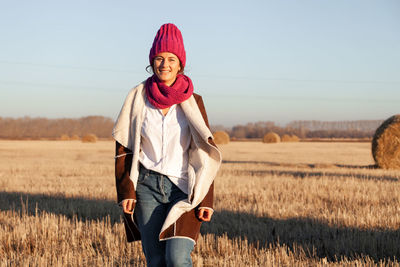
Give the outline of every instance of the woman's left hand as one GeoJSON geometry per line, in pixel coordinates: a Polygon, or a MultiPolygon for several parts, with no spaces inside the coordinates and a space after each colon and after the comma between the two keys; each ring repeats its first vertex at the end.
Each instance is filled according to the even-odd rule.
{"type": "Polygon", "coordinates": [[[211,209],[204,208],[200,208],[198,211],[198,215],[197,213],[198,218],[202,221],[208,221],[206,222],[210,221],[213,214],[213,210],[211,209]]]}

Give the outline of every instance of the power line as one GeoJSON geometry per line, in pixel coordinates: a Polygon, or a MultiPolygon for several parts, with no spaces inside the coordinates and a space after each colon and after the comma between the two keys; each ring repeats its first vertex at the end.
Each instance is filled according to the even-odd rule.
{"type": "Polygon", "coordinates": [[[14,62],[10,61],[0,60],[0,64],[19,65],[33,66],[50,68],[61,69],[83,70],[93,71],[112,72],[121,73],[142,74],[142,72],[125,69],[121,69],[101,68],[95,67],[75,66],[68,65],[48,64],[33,63],[23,62],[14,62]]]}
{"type": "Polygon", "coordinates": [[[368,80],[370,81],[344,80],[327,80],[309,79],[305,79],[283,78],[270,78],[258,76],[257,75],[250,77],[241,76],[211,75],[196,75],[196,77],[205,77],[209,78],[211,77],[214,79],[229,79],[246,80],[269,81],[277,81],[294,82],[317,83],[334,83],[357,84],[400,84],[400,81],[376,81],[368,80]]]}
{"type": "MultiPolygon", "coordinates": [[[[387,81],[365,80],[346,80],[324,79],[307,79],[285,78],[272,78],[264,77],[259,75],[255,75],[250,77],[244,76],[223,75],[205,74],[199,74],[194,76],[201,78],[201,77],[205,78],[220,79],[224,80],[228,79],[243,80],[271,81],[293,82],[310,83],[331,83],[354,84],[389,84],[400,85],[400,81],[387,81]]],[[[110,72],[119,73],[142,74],[146,73],[135,70],[123,69],[101,68],[95,67],[75,66],[69,65],[47,64],[36,63],[22,62],[15,62],[4,60],[0,60],[0,64],[20,65],[33,66],[61,69],[83,70],[92,71],[110,72]]]]}
{"type": "MultiPolygon", "coordinates": [[[[356,97],[315,97],[311,97],[306,95],[302,96],[272,95],[263,95],[251,93],[238,95],[239,94],[214,94],[202,93],[203,97],[213,98],[236,99],[258,99],[280,101],[296,101],[300,100],[317,101],[324,101],[345,102],[352,101],[358,102],[362,101],[363,102],[367,101],[372,103],[377,102],[382,102],[389,103],[394,102],[398,103],[400,100],[396,98],[392,97],[385,99],[370,98],[356,97]]],[[[77,89],[89,91],[107,91],[111,92],[120,91],[126,92],[130,89],[122,88],[119,90],[114,88],[108,87],[85,86],[73,85],[52,84],[46,83],[25,82],[21,81],[0,81],[0,84],[16,85],[36,87],[56,88],[77,89]]]]}
{"type": "Polygon", "coordinates": [[[115,89],[108,88],[102,87],[86,86],[66,85],[53,84],[43,83],[24,82],[18,81],[0,81],[0,84],[23,85],[21,86],[43,87],[52,88],[57,88],[76,89],[87,89],[92,90],[111,91],[115,91],[115,89]]]}
{"type": "Polygon", "coordinates": [[[261,100],[265,101],[265,100],[285,102],[300,101],[318,101],[341,102],[353,102],[384,103],[399,103],[400,99],[398,98],[389,97],[386,99],[369,98],[361,97],[339,97],[335,96],[329,97],[330,96],[324,97],[313,96],[311,97],[306,95],[298,96],[294,95],[290,96],[284,95],[281,96],[277,95],[253,95],[255,94],[242,95],[226,94],[228,95],[216,94],[202,94],[203,97],[207,97],[209,99],[218,98],[227,99],[225,98],[233,99],[237,99],[242,102],[245,100],[249,99],[253,102],[257,100],[261,100]]]}

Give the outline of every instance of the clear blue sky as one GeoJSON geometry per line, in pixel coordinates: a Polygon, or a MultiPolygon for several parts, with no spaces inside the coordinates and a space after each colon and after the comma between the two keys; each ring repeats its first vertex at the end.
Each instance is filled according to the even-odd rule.
{"type": "Polygon", "coordinates": [[[306,1],[133,1],[76,0],[59,1],[0,1],[0,117],[20,117],[24,116],[56,118],[101,115],[115,119],[129,90],[149,76],[145,69],[148,64],[148,53],[157,30],[163,23],[172,22],[182,30],[187,54],[186,74],[192,78],[196,92],[203,96],[211,124],[233,125],[259,121],[274,121],[281,125],[293,120],[338,120],[383,119],[400,112],[400,1],[339,0],[335,1],[310,0],[306,1]]]}

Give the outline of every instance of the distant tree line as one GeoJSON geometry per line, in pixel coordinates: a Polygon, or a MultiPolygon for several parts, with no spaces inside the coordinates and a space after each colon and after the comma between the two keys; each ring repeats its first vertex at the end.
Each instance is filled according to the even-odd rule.
{"type": "Polygon", "coordinates": [[[22,118],[0,118],[0,138],[5,139],[34,139],[47,138],[49,139],[58,138],[62,135],[66,135],[71,136],[76,135],[80,137],[90,133],[94,134],[98,137],[103,138],[111,138],[111,134],[114,122],[109,118],[101,116],[89,116],[75,119],[69,118],[56,119],[24,117],[22,118]]]}
{"type": "Polygon", "coordinates": [[[226,131],[230,136],[232,138],[262,138],[267,133],[271,131],[276,133],[281,136],[285,134],[291,135],[293,134],[301,138],[371,138],[377,128],[384,120],[359,120],[357,121],[335,121],[331,122],[325,121],[293,121],[282,127],[274,124],[276,123],[269,121],[263,122],[249,123],[245,125],[236,125],[231,128],[227,128],[219,125],[211,127],[213,131],[220,130],[226,131]]]}
{"type": "MultiPolygon", "coordinates": [[[[285,126],[279,126],[270,121],[263,122],[249,123],[245,125],[237,125],[229,128],[219,125],[211,126],[212,131],[222,130],[227,132],[231,138],[261,138],[267,133],[271,131],[276,133],[281,136],[285,134],[295,135],[301,138],[368,138],[372,137],[376,129],[384,120],[360,120],[358,121],[336,121],[332,122],[322,121],[294,121],[289,123],[285,126]]],[[[47,138],[51,139],[58,138],[62,135],[66,135],[70,136],[77,135],[81,137],[86,134],[92,133],[101,138],[111,138],[111,134],[114,122],[111,118],[100,116],[89,116],[75,119],[69,118],[54,119],[25,117],[21,118],[0,118],[0,138],[5,139],[34,139],[47,138]]]]}

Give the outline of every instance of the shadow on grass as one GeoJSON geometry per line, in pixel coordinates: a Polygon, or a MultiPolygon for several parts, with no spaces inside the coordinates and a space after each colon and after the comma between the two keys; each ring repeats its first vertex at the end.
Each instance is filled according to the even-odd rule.
{"type": "MultiPolygon", "coordinates": [[[[344,256],[352,258],[361,255],[368,256],[377,261],[389,258],[400,258],[400,230],[366,230],[347,227],[343,228],[329,226],[323,222],[308,218],[273,219],[266,217],[260,217],[247,213],[242,212],[238,213],[229,211],[215,211],[212,223],[204,223],[201,232],[214,234],[218,236],[225,234],[230,238],[248,239],[249,243],[265,248],[276,243],[287,246],[292,249],[297,246],[303,250],[311,257],[326,257],[332,261],[337,261],[344,256]]],[[[43,211],[52,214],[61,215],[71,219],[75,217],[81,221],[100,221],[105,220],[109,217],[112,225],[121,221],[120,214],[120,209],[115,202],[106,200],[96,200],[84,198],[72,198],[59,195],[52,196],[40,194],[32,194],[20,192],[0,192],[0,211],[14,210],[23,214],[34,215],[43,211]]]]}
{"type": "Polygon", "coordinates": [[[348,227],[332,227],[323,222],[308,218],[291,218],[282,220],[265,217],[260,217],[247,213],[239,213],[228,211],[215,212],[211,223],[203,223],[201,232],[214,234],[220,236],[225,233],[230,238],[234,238],[247,239],[249,243],[261,247],[266,248],[277,243],[288,246],[292,250],[296,246],[305,251],[306,255],[310,257],[327,258],[331,261],[339,261],[342,257],[355,258],[362,255],[370,257],[376,261],[387,259],[400,259],[400,229],[396,230],[366,230],[348,227]]]}
{"type": "Polygon", "coordinates": [[[66,197],[60,194],[59,195],[32,194],[21,192],[0,192],[0,211],[11,210],[19,212],[22,214],[34,215],[43,211],[53,214],[66,216],[68,218],[76,217],[79,221],[102,220],[110,216],[110,221],[112,225],[120,221],[121,212],[120,209],[115,202],[107,200],[100,200],[76,197],[66,197]]]}
{"type": "MultiPolygon", "coordinates": [[[[367,180],[388,181],[396,182],[400,180],[398,176],[386,175],[376,175],[365,173],[345,173],[325,171],[315,171],[297,170],[293,171],[289,170],[230,170],[233,174],[240,175],[259,176],[264,175],[287,176],[292,176],[295,178],[320,177],[327,177],[350,178],[354,178],[363,180],[367,180]]],[[[361,166],[352,165],[326,164],[294,164],[270,162],[258,161],[223,161],[223,163],[244,164],[264,164],[268,166],[293,167],[323,168],[334,168],[336,167],[345,168],[372,169],[377,168],[373,165],[361,166]]]]}
{"type": "Polygon", "coordinates": [[[278,162],[260,161],[241,161],[223,160],[222,163],[229,164],[262,164],[270,166],[274,166],[293,167],[298,167],[319,168],[329,168],[336,167],[340,168],[359,169],[376,169],[380,168],[375,164],[369,165],[355,165],[337,164],[323,163],[319,164],[297,163],[282,163],[278,162]]]}

